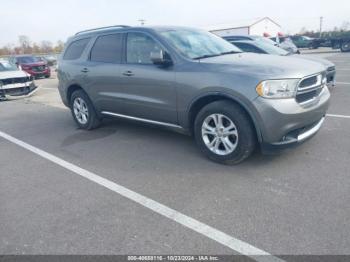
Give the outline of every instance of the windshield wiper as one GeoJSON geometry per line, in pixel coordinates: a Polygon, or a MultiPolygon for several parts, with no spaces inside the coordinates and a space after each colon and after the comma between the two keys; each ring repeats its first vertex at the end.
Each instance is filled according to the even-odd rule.
{"type": "Polygon", "coordinates": [[[193,58],[195,60],[206,58],[215,57],[215,56],[219,56],[222,54],[207,54],[205,55],[193,58]]]}
{"type": "Polygon", "coordinates": [[[231,51],[224,52],[217,54],[209,54],[193,58],[195,60],[206,58],[208,58],[218,56],[230,54],[242,53],[243,52],[235,51],[231,50],[231,51]]]}
{"type": "Polygon", "coordinates": [[[239,51],[235,51],[231,50],[233,51],[222,52],[220,55],[234,54],[241,53],[243,53],[239,51]]]}

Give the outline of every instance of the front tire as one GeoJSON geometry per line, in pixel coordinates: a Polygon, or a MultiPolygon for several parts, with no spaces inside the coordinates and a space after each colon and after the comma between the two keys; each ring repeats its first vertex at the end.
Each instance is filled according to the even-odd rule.
{"type": "Polygon", "coordinates": [[[248,115],[240,106],[232,102],[223,100],[210,103],[201,109],[197,115],[195,120],[194,127],[195,140],[200,150],[210,159],[216,162],[230,165],[234,165],[240,163],[251,155],[255,148],[256,142],[256,138],[255,131],[248,115]]]}
{"type": "Polygon", "coordinates": [[[79,128],[89,130],[96,128],[100,125],[100,121],[97,115],[94,107],[91,101],[86,93],[82,90],[75,90],[71,96],[70,105],[70,107],[73,117],[79,128]]]}
{"type": "Polygon", "coordinates": [[[350,42],[343,42],[341,45],[341,51],[344,52],[349,52],[350,50],[350,42]]]}

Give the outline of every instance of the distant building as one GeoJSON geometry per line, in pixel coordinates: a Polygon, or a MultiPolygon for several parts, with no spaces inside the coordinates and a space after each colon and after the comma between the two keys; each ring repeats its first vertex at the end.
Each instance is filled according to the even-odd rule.
{"type": "Polygon", "coordinates": [[[206,29],[211,32],[217,35],[222,37],[226,36],[239,35],[247,35],[270,36],[275,36],[281,33],[282,29],[280,25],[268,17],[258,19],[241,21],[234,22],[227,24],[222,24],[214,26],[207,27],[206,29]]]}

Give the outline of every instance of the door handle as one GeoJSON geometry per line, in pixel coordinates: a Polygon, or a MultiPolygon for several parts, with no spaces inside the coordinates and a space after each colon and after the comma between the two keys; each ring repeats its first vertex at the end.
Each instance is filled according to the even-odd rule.
{"type": "Polygon", "coordinates": [[[129,70],[127,71],[126,71],[122,74],[125,76],[132,76],[135,74],[131,71],[129,70]]]}
{"type": "Polygon", "coordinates": [[[84,68],[80,71],[84,73],[86,73],[90,71],[86,68],[84,68]]]}

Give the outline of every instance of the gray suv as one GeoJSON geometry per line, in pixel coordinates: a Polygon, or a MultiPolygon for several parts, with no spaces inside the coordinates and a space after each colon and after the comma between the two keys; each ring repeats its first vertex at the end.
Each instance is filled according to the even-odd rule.
{"type": "Polygon", "coordinates": [[[319,130],[324,120],[329,103],[330,95],[326,85],[326,72],[322,64],[293,57],[284,57],[244,53],[223,39],[205,31],[183,27],[141,27],[113,26],[79,32],[68,40],[58,66],[59,91],[65,105],[71,109],[73,117],[80,128],[87,129],[96,128],[104,117],[110,116],[124,118],[177,129],[194,136],[200,150],[212,160],[227,164],[237,164],[251,155],[255,148],[259,145],[263,152],[269,152],[299,144],[311,137],[319,130]]]}

